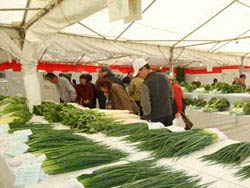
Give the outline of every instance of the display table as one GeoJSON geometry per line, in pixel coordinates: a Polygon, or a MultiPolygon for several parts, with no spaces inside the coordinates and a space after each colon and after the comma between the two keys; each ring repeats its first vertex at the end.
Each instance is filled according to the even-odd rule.
{"type": "MultiPolygon", "coordinates": [[[[217,187],[219,188],[223,187],[234,188],[248,188],[250,184],[250,179],[245,180],[241,180],[233,174],[238,170],[235,168],[226,168],[219,165],[208,165],[207,163],[200,160],[201,156],[212,153],[225,146],[237,142],[226,138],[220,141],[201,150],[193,153],[185,157],[183,157],[177,160],[172,158],[159,160],[158,163],[160,165],[164,165],[173,167],[174,169],[186,171],[189,174],[198,176],[202,178],[201,182],[202,184],[209,183],[213,183],[208,187],[213,188],[217,187]]],[[[86,137],[90,139],[104,144],[113,148],[118,149],[129,154],[127,158],[115,163],[110,164],[68,173],[57,175],[49,176],[45,176],[44,179],[40,179],[38,183],[30,185],[16,186],[16,188],[59,188],[72,188],[68,185],[71,183],[77,183],[76,178],[80,175],[84,173],[90,173],[94,170],[99,169],[105,166],[127,163],[127,162],[141,160],[150,158],[149,152],[141,152],[136,149],[135,144],[130,144],[118,137],[107,137],[101,133],[91,134],[79,133],[79,135],[86,137]]],[[[1,173],[0,182],[1,188],[10,188],[14,187],[15,181],[15,176],[12,175],[15,174],[15,170],[10,166],[8,160],[4,159],[0,157],[0,165],[1,173]],[[8,179],[8,185],[3,185],[4,182],[5,184],[8,179]],[[1,171],[4,170],[4,173],[1,171]]],[[[194,122],[194,116],[198,116],[198,114],[204,114],[203,121],[205,116],[210,119],[209,115],[216,117],[220,116],[216,120],[217,123],[221,123],[220,119],[224,119],[228,122],[234,121],[229,114],[212,114],[206,113],[199,111],[189,111],[190,117],[194,122]]],[[[69,128],[58,124],[54,124],[55,128],[60,130],[69,128]]],[[[170,129],[175,131],[175,128],[170,129]]],[[[1,147],[0,151],[2,151],[1,147]]],[[[196,128],[196,122],[195,125],[196,128]]]]}
{"type": "Polygon", "coordinates": [[[224,98],[228,100],[230,103],[234,103],[236,101],[250,101],[250,94],[246,93],[232,93],[226,94],[214,93],[216,94],[210,93],[204,93],[194,92],[192,93],[184,93],[184,96],[188,98],[192,98],[198,96],[199,98],[208,99],[212,97],[224,98]]]}
{"type": "Polygon", "coordinates": [[[250,139],[250,116],[248,115],[241,115],[231,114],[228,112],[204,112],[201,110],[197,110],[191,109],[187,107],[186,112],[191,121],[194,123],[194,128],[216,128],[220,130],[226,134],[230,139],[241,141],[249,141],[250,139]]]}

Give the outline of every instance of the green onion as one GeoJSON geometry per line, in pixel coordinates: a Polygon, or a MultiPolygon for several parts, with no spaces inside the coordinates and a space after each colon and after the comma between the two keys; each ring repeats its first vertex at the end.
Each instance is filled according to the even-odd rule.
{"type": "Polygon", "coordinates": [[[215,163],[227,164],[238,165],[243,161],[250,156],[250,143],[248,142],[242,142],[240,143],[232,144],[222,148],[214,153],[208,155],[202,156],[203,160],[208,161],[215,163]]]}

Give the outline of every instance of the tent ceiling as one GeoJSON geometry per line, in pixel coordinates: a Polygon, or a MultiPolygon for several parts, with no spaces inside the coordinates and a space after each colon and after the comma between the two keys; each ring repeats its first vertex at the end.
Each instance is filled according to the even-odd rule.
{"type": "MultiPolygon", "coordinates": [[[[237,52],[246,53],[250,52],[250,46],[249,39],[235,40],[227,42],[221,43],[220,40],[232,39],[240,37],[245,37],[250,36],[250,26],[249,22],[250,12],[250,4],[249,0],[232,1],[226,0],[191,0],[187,1],[179,0],[156,0],[154,4],[143,14],[142,20],[136,21],[118,40],[134,40],[138,42],[144,42],[167,45],[169,46],[174,44],[185,36],[204,23],[209,19],[221,11],[221,13],[219,14],[206,24],[185,39],[186,41],[178,43],[177,47],[180,46],[191,46],[196,44],[193,48],[209,51],[211,50],[217,52],[221,51],[230,52],[237,52]],[[197,45],[206,42],[212,43],[208,45],[197,45]]],[[[108,12],[107,8],[81,21],[81,24],[77,23],[63,30],[63,32],[78,34],[86,36],[101,37],[110,39],[114,39],[129,25],[122,22],[124,21],[109,22],[108,12]]],[[[142,0],[142,6],[144,10],[153,0],[142,0]]]]}
{"type": "MultiPolygon", "coordinates": [[[[174,54],[174,59],[176,63],[183,62],[200,64],[200,62],[205,62],[214,63],[219,65],[241,63],[240,58],[231,56],[227,58],[220,52],[225,52],[229,55],[250,56],[250,26],[249,22],[250,14],[250,0],[190,0],[186,1],[180,0],[142,0],[142,10],[148,9],[143,14],[142,19],[130,24],[125,24],[121,21],[109,22],[108,9],[102,10],[66,28],[61,31],[70,35],[75,34],[83,36],[121,41],[129,41],[134,43],[144,43],[171,46],[175,46],[174,54]],[[206,52],[215,52],[214,56],[206,52]],[[192,51],[192,49],[198,49],[203,51],[192,51]]],[[[125,62],[129,63],[132,59],[126,59],[128,55],[131,58],[141,55],[145,57],[151,57],[152,62],[161,62],[158,64],[166,64],[169,57],[169,50],[165,50],[164,55],[155,49],[155,54],[151,56],[146,52],[136,48],[136,53],[129,49],[122,48],[123,52],[115,52],[112,57],[112,51],[117,44],[111,42],[113,46],[108,50],[102,49],[97,46],[89,44],[82,49],[81,43],[76,47],[74,43],[70,49],[66,44],[70,43],[65,35],[65,37],[58,42],[54,41],[57,45],[52,45],[48,46],[47,50],[43,55],[40,60],[48,60],[71,62],[75,63],[80,62],[96,61],[105,63],[107,59],[111,59],[109,63],[114,64],[125,62]]],[[[28,23],[36,17],[36,15],[61,0],[0,0],[5,3],[0,3],[0,24],[21,27],[28,23]]]]}
{"type": "Polygon", "coordinates": [[[0,22],[1,24],[5,24],[17,26],[21,26],[23,19],[24,21],[26,22],[30,20],[32,18],[41,10],[47,6],[47,5],[56,0],[0,0],[0,22]],[[24,19],[26,10],[27,8],[27,15],[25,19],[25,20],[24,19]]]}

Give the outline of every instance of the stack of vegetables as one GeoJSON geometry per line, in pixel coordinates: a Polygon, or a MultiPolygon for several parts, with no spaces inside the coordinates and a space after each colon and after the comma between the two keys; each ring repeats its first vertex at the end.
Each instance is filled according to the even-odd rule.
{"type": "Polygon", "coordinates": [[[153,161],[139,161],[137,162],[133,162],[126,164],[108,167],[95,171],[91,174],[85,174],[78,177],[78,180],[83,184],[85,188],[104,187],[109,188],[113,187],[130,188],[160,188],[167,187],[184,188],[182,187],[189,188],[196,188],[207,187],[205,186],[199,185],[200,179],[190,176],[189,176],[182,172],[174,171],[169,168],[157,167],[153,161]]]}
{"type": "Polygon", "coordinates": [[[120,125],[121,124],[114,121],[110,118],[101,113],[94,110],[84,110],[73,107],[75,106],[63,104],[57,104],[48,102],[44,102],[40,105],[34,107],[33,113],[37,115],[42,115],[50,122],[60,122],[63,124],[79,130],[80,131],[90,133],[94,133],[102,131],[114,126],[120,125]]]}
{"type": "Polygon", "coordinates": [[[222,93],[243,93],[243,89],[242,86],[238,85],[231,85],[226,83],[220,82],[216,84],[215,83],[214,89],[216,89],[216,90],[221,92],[222,93]]]}
{"type": "Polygon", "coordinates": [[[26,99],[22,97],[14,96],[16,97],[10,97],[4,98],[6,97],[1,97],[2,100],[0,102],[0,116],[1,120],[4,120],[9,123],[11,122],[14,123],[24,123],[30,120],[32,116],[32,114],[30,113],[28,108],[26,104],[26,99]]]}
{"type": "MultiPolygon", "coordinates": [[[[248,158],[250,157],[250,143],[248,142],[240,142],[242,143],[237,143],[226,146],[219,150],[214,153],[208,155],[202,156],[203,160],[211,162],[215,164],[234,165],[239,165],[248,158]]],[[[250,178],[250,165],[242,168],[240,170],[237,174],[243,177],[244,178],[250,178]]]]}
{"type": "Polygon", "coordinates": [[[71,130],[61,130],[63,131],[53,130],[50,125],[30,124],[27,125],[11,126],[10,128],[13,130],[22,129],[19,127],[26,128],[31,128],[33,134],[29,138],[28,144],[30,148],[29,148],[28,152],[39,153],[43,153],[46,155],[47,159],[44,161],[42,166],[45,172],[49,174],[57,174],[69,172],[82,169],[101,165],[106,164],[117,161],[127,155],[117,150],[107,148],[107,147],[94,142],[87,139],[81,136],[76,135],[75,136],[71,130]]]}
{"type": "Polygon", "coordinates": [[[230,105],[229,101],[224,98],[218,99],[220,98],[215,98],[215,97],[211,99],[210,99],[204,109],[206,110],[204,111],[225,111],[229,109],[230,105]]]}
{"type": "Polygon", "coordinates": [[[196,86],[191,84],[185,83],[187,82],[183,82],[180,84],[182,88],[183,87],[184,87],[186,91],[191,92],[192,92],[198,87],[196,86]]]}

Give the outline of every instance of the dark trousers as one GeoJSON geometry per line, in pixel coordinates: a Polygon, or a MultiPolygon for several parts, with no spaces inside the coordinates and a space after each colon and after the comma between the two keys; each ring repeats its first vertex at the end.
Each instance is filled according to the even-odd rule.
{"type": "Polygon", "coordinates": [[[139,108],[139,112],[138,115],[142,117],[143,116],[143,112],[142,108],[141,103],[140,101],[135,101],[139,108]]]}
{"type": "Polygon", "coordinates": [[[155,118],[151,119],[151,122],[160,122],[165,126],[171,126],[173,124],[172,121],[172,115],[170,115],[163,117],[159,118],[155,118]]]}

